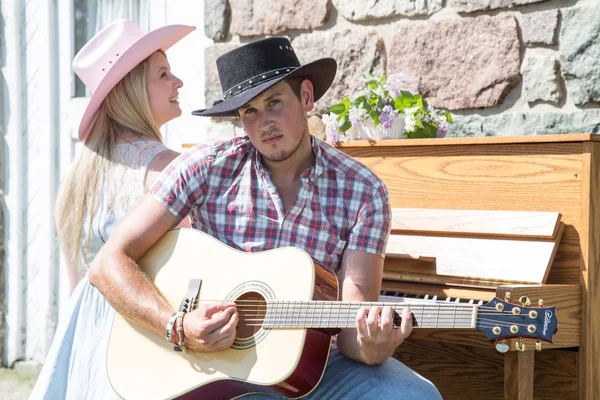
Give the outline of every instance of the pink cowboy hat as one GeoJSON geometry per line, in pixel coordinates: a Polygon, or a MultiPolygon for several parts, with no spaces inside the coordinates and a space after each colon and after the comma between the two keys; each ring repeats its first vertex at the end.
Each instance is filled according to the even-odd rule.
{"type": "Polygon", "coordinates": [[[146,34],[141,31],[139,27],[129,20],[118,20],[108,25],[94,36],[76,55],[73,62],[73,70],[93,94],[83,115],[79,128],[79,139],[84,140],[103,100],[122,78],[141,62],[159,49],[165,51],[192,31],[197,29],[193,26],[181,25],[172,25],[163,27],[146,34]]]}

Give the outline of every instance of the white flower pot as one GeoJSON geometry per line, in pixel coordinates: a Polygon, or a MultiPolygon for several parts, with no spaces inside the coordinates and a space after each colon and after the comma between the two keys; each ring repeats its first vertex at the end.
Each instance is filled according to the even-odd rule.
{"type": "Polygon", "coordinates": [[[387,128],[380,124],[376,127],[374,127],[372,119],[368,119],[363,125],[356,127],[356,139],[369,140],[401,139],[408,138],[404,133],[405,122],[404,121],[403,115],[401,115],[395,119],[391,127],[387,128]]]}

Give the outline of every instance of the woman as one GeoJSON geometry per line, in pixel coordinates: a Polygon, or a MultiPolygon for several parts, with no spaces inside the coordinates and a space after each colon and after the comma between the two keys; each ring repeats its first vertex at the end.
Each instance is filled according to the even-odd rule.
{"type": "Polygon", "coordinates": [[[90,283],[86,275],[89,264],[118,223],[141,197],[163,168],[179,154],[166,148],[161,139],[159,128],[168,121],[181,115],[178,99],[178,90],[184,83],[171,73],[164,51],[196,28],[180,25],[167,26],[144,35],[132,21],[120,20],[109,25],[91,39],[76,56],[73,63],[74,71],[93,93],[79,127],[79,137],[85,145],[73,163],[59,190],[55,212],[59,241],[67,264],[70,283],[73,290],[69,303],[67,318],[60,323],[44,365],[30,399],[101,399],[119,398],[110,385],[106,370],[106,352],[114,310],[90,283]]]}

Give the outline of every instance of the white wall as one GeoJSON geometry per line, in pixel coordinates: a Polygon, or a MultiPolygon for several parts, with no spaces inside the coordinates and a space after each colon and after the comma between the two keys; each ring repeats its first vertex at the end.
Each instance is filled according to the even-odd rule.
{"type": "Polygon", "coordinates": [[[3,49],[2,53],[3,107],[4,140],[3,147],[4,187],[3,187],[5,206],[3,211],[5,260],[4,265],[4,286],[5,320],[4,363],[10,363],[16,359],[24,356],[24,345],[19,334],[23,331],[25,313],[24,272],[21,267],[26,259],[24,249],[24,231],[25,187],[24,167],[21,157],[25,147],[22,135],[26,121],[23,109],[22,88],[24,80],[21,67],[24,62],[21,56],[23,52],[24,8],[22,1],[16,0],[8,3],[4,1],[0,3],[4,26],[3,49]]]}
{"type": "Polygon", "coordinates": [[[201,117],[192,116],[191,112],[196,109],[203,108],[205,104],[204,93],[205,88],[204,75],[204,52],[206,47],[212,45],[212,41],[204,35],[204,1],[176,0],[170,0],[168,6],[165,11],[163,24],[182,24],[193,25],[198,28],[168,52],[169,61],[175,74],[183,80],[184,85],[180,91],[179,101],[183,112],[181,117],[167,124],[165,132],[167,145],[175,149],[179,149],[182,143],[200,143],[215,139],[209,133],[210,119],[201,117]]]}
{"type": "Polygon", "coordinates": [[[5,245],[7,250],[5,266],[5,298],[7,307],[5,353],[5,363],[9,364],[18,359],[43,359],[49,347],[56,324],[57,316],[58,248],[55,237],[52,212],[58,178],[57,157],[58,110],[56,14],[56,2],[15,0],[2,3],[2,14],[5,18],[6,60],[3,71],[5,81],[4,94],[4,117],[6,126],[4,154],[5,166],[5,245]]]}

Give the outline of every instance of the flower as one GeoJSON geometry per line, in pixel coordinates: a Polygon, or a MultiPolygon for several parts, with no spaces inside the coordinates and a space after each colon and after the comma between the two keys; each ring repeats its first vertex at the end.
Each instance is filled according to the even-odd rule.
{"type": "Polygon", "coordinates": [[[380,125],[389,129],[397,118],[404,118],[404,134],[409,138],[442,138],[448,133],[448,124],[452,122],[452,115],[446,111],[435,110],[419,93],[411,90],[407,87],[409,81],[403,73],[396,73],[387,77],[383,74],[380,78],[373,75],[364,75],[366,87],[362,88],[350,97],[344,97],[340,103],[331,107],[328,114],[323,115],[322,119],[326,127],[326,133],[329,141],[334,144],[340,141],[341,137],[346,137],[346,131],[351,127],[358,128],[364,126],[368,120],[372,120],[373,127],[380,125]]]}

